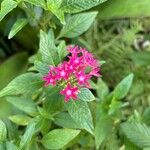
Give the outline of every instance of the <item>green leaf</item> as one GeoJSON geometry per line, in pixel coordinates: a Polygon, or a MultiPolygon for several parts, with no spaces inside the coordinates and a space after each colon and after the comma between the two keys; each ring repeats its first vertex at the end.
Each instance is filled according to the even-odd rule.
{"type": "Polygon", "coordinates": [[[24,53],[19,53],[11,57],[5,61],[1,64],[0,65],[0,90],[6,86],[9,82],[17,76],[22,73],[26,70],[27,60],[27,53],[23,52],[24,53]]]}
{"type": "Polygon", "coordinates": [[[36,6],[42,7],[42,8],[46,9],[46,5],[45,0],[22,0],[24,1],[32,4],[36,6]]]}
{"type": "Polygon", "coordinates": [[[8,39],[10,39],[16,35],[28,22],[26,18],[21,18],[17,19],[17,20],[12,27],[8,37],[8,39]]]}
{"type": "Polygon", "coordinates": [[[0,21],[10,12],[15,8],[17,7],[17,2],[16,2],[13,0],[3,0],[1,4],[0,17],[0,21]]]}
{"type": "Polygon", "coordinates": [[[121,107],[122,102],[121,104],[121,102],[116,100],[117,99],[113,98],[111,104],[109,106],[109,110],[108,114],[111,115],[115,114],[117,111],[118,113],[118,111],[121,107]]]}
{"type": "Polygon", "coordinates": [[[87,101],[91,101],[95,100],[95,97],[94,96],[90,90],[86,88],[82,88],[81,87],[80,92],[78,95],[78,99],[80,100],[87,101]]]}
{"type": "Polygon", "coordinates": [[[99,17],[102,19],[109,19],[118,18],[137,17],[137,18],[144,17],[148,17],[150,13],[150,5],[149,0],[140,1],[140,0],[136,1],[138,0],[109,0],[105,3],[104,3],[98,7],[98,10],[100,10],[99,17]]]}
{"type": "Polygon", "coordinates": [[[26,73],[24,74],[23,74],[17,77],[8,84],[5,88],[0,91],[0,97],[11,95],[16,95],[26,93],[37,91],[42,85],[43,82],[40,76],[38,75],[40,74],[30,73],[26,73]]]}
{"type": "Polygon", "coordinates": [[[62,2],[62,0],[56,0],[58,1],[54,0],[47,0],[47,4],[48,10],[50,10],[55,16],[56,14],[56,17],[60,20],[62,24],[65,24],[64,12],[60,7],[60,6],[62,2]]]}
{"type": "Polygon", "coordinates": [[[48,132],[51,126],[51,121],[47,119],[40,115],[41,116],[37,116],[34,120],[36,123],[35,128],[35,132],[39,132],[39,131],[44,135],[48,132]]]}
{"type": "Polygon", "coordinates": [[[65,41],[61,41],[59,45],[58,46],[58,53],[60,61],[61,63],[64,59],[68,54],[67,47],[65,43],[65,41]]]}
{"type": "Polygon", "coordinates": [[[146,126],[145,124],[137,123],[125,123],[123,124],[122,125],[122,129],[124,133],[131,142],[132,142],[139,147],[142,148],[150,147],[150,127],[146,126]]]}
{"type": "Polygon", "coordinates": [[[28,124],[31,120],[31,118],[27,116],[23,115],[15,115],[7,117],[13,122],[18,125],[20,125],[24,126],[28,125],[28,124]]]}
{"type": "Polygon", "coordinates": [[[100,78],[98,80],[97,86],[98,86],[97,90],[97,94],[99,98],[100,102],[101,101],[105,100],[106,97],[109,93],[109,89],[105,82],[100,78]]]}
{"type": "Polygon", "coordinates": [[[74,121],[68,113],[63,112],[61,113],[60,113],[56,115],[54,120],[55,124],[56,124],[64,128],[68,128],[77,129],[75,128],[81,129],[82,127],[74,121]]]}
{"type": "Polygon", "coordinates": [[[95,6],[100,4],[101,3],[105,2],[107,0],[63,0],[61,7],[61,9],[65,12],[70,13],[74,13],[89,9],[95,6]]]}
{"type": "Polygon", "coordinates": [[[143,116],[142,118],[145,123],[150,126],[150,107],[149,107],[144,111],[143,116]]]}
{"type": "MultiPolygon", "coordinates": [[[[26,70],[27,62],[27,53],[25,52],[21,52],[23,53],[19,53],[11,57],[2,63],[0,65],[0,90],[6,86],[9,82],[17,76],[22,73],[26,70]]],[[[0,107],[1,105],[0,114],[0,118],[4,118],[9,116],[12,110],[11,105],[6,101],[4,97],[2,98],[0,98],[0,107]]]]}
{"type": "Polygon", "coordinates": [[[30,143],[35,130],[35,122],[31,122],[30,125],[29,123],[24,134],[21,138],[20,144],[20,148],[23,149],[24,148],[30,143]]]}
{"type": "Polygon", "coordinates": [[[96,120],[95,133],[95,137],[96,147],[98,150],[100,146],[105,139],[110,135],[112,128],[112,121],[110,117],[103,114],[103,116],[102,116],[96,120]]]}
{"type": "Polygon", "coordinates": [[[6,140],[7,136],[7,131],[6,126],[2,120],[0,120],[0,142],[2,142],[6,140]]]}
{"type": "Polygon", "coordinates": [[[44,109],[42,107],[38,107],[38,110],[41,116],[46,119],[52,119],[53,121],[53,116],[49,113],[51,112],[48,112],[44,109]]]}
{"type": "Polygon", "coordinates": [[[7,133],[8,139],[13,140],[17,140],[19,137],[19,131],[16,125],[13,123],[8,119],[6,119],[5,122],[7,129],[7,133]]]}
{"type": "Polygon", "coordinates": [[[114,90],[114,96],[116,99],[120,99],[124,98],[127,94],[132,84],[133,79],[134,75],[132,73],[130,74],[126,77],[118,84],[114,90]]]}
{"type": "Polygon", "coordinates": [[[48,74],[49,70],[49,65],[46,64],[40,61],[34,61],[34,65],[38,72],[43,76],[48,74]]]}
{"type": "Polygon", "coordinates": [[[32,100],[24,97],[9,97],[8,96],[7,101],[17,108],[26,113],[32,116],[35,116],[37,113],[36,105],[35,104],[32,100]]]}
{"type": "Polygon", "coordinates": [[[75,100],[70,100],[69,102],[65,103],[65,105],[70,115],[77,125],[78,125],[92,134],[93,134],[93,128],[94,130],[92,116],[89,108],[87,102],[79,100],[73,101],[75,100]]]}
{"type": "Polygon", "coordinates": [[[41,146],[39,146],[39,144],[36,139],[33,139],[31,144],[29,145],[28,150],[42,150],[41,146]]]}
{"type": "Polygon", "coordinates": [[[51,131],[46,135],[44,136],[42,140],[42,144],[48,149],[60,149],[62,148],[76,137],[80,132],[79,130],[67,129],[56,129],[51,131]]]}
{"type": "Polygon", "coordinates": [[[80,35],[86,31],[90,27],[94,20],[97,14],[97,12],[85,12],[87,13],[82,13],[71,16],[67,18],[66,23],[63,27],[60,33],[59,38],[62,37],[66,37],[71,38],[76,37],[80,35]]]}
{"type": "Polygon", "coordinates": [[[140,150],[142,149],[138,147],[127,139],[126,137],[125,139],[125,149],[130,150],[140,150]]]}
{"type": "Polygon", "coordinates": [[[41,54],[42,60],[42,61],[48,65],[52,65],[55,66],[55,63],[59,61],[57,60],[59,60],[57,56],[58,56],[58,53],[57,53],[55,44],[54,39],[54,34],[52,30],[49,31],[48,34],[44,32],[41,29],[40,34],[40,40],[39,53],[41,54]]]}
{"type": "Polygon", "coordinates": [[[7,140],[6,145],[7,150],[19,150],[19,148],[11,142],[8,142],[7,140]]]}
{"type": "Polygon", "coordinates": [[[55,88],[49,88],[51,89],[47,91],[47,96],[44,103],[44,106],[43,106],[46,112],[48,112],[52,115],[54,115],[62,110],[64,106],[63,104],[65,103],[63,102],[64,100],[62,95],[60,95],[59,91],[60,90],[56,88],[58,87],[53,87],[55,88]]]}

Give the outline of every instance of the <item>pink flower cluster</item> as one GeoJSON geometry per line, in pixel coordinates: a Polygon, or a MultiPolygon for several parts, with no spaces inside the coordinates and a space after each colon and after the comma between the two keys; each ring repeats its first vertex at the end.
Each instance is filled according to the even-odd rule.
{"type": "Polygon", "coordinates": [[[94,59],[93,55],[85,49],[76,47],[69,46],[68,49],[68,50],[71,55],[68,56],[69,60],[67,61],[65,61],[57,66],[58,67],[50,66],[50,68],[49,73],[45,76],[43,78],[44,82],[45,80],[45,86],[51,85],[55,86],[57,85],[62,87],[62,89],[59,93],[65,96],[65,100],[66,102],[70,100],[71,99],[77,99],[77,96],[80,91],[80,88],[85,87],[90,88],[89,80],[90,80],[92,76],[96,76],[96,77],[100,76],[99,72],[100,70],[98,61],[94,59]]]}

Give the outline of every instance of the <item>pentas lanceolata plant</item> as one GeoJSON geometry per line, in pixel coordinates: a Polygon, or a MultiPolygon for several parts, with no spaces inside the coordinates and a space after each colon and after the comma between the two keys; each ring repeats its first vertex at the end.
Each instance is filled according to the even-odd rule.
{"type": "Polygon", "coordinates": [[[51,85],[55,86],[57,85],[62,87],[62,89],[60,92],[60,94],[65,96],[65,100],[66,102],[72,99],[76,100],[80,91],[80,88],[85,87],[90,88],[89,80],[90,80],[92,76],[100,77],[100,65],[93,55],[84,48],[80,48],[77,46],[75,47],[69,46],[67,50],[68,50],[70,54],[68,57],[69,60],[62,63],[55,67],[56,66],[50,66],[50,68],[49,73],[45,76],[43,78],[44,82],[45,80],[45,86],[51,85]]]}

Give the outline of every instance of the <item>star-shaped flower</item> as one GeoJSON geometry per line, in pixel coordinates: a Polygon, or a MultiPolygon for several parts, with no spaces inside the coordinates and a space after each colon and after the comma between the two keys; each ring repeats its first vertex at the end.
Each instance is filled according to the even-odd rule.
{"type": "Polygon", "coordinates": [[[61,91],[60,90],[60,94],[65,96],[65,101],[67,102],[72,98],[73,99],[77,99],[77,97],[79,90],[76,86],[72,87],[71,86],[69,82],[66,87],[61,91]]]}

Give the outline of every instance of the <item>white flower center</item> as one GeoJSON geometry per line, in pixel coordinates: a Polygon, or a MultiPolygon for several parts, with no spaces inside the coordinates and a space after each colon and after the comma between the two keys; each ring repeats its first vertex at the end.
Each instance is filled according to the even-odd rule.
{"type": "Polygon", "coordinates": [[[55,79],[50,79],[51,84],[54,80],[55,79]]]}
{"type": "Polygon", "coordinates": [[[79,60],[77,59],[76,58],[75,63],[79,63],[79,60]]]}
{"type": "Polygon", "coordinates": [[[66,74],[64,70],[60,72],[61,76],[65,76],[66,74]]]}
{"type": "Polygon", "coordinates": [[[80,76],[79,79],[80,81],[84,81],[85,77],[84,76],[80,76]]]}
{"type": "Polygon", "coordinates": [[[68,96],[72,94],[72,91],[71,90],[67,90],[66,93],[68,96]]]}
{"type": "Polygon", "coordinates": [[[73,67],[71,66],[68,68],[73,69],[73,67]]]}

